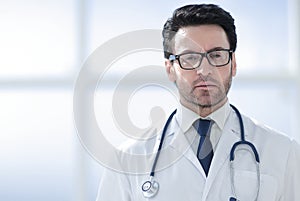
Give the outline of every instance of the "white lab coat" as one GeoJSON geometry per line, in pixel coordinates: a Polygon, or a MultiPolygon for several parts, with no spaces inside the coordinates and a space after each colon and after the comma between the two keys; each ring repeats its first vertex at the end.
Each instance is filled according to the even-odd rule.
{"type": "MultiPolygon", "coordinates": [[[[157,195],[152,198],[144,198],[141,188],[142,184],[149,179],[149,173],[140,175],[135,175],[118,173],[107,169],[101,177],[97,201],[142,201],[146,200],[161,201],[228,201],[231,195],[233,196],[230,179],[229,156],[230,151],[233,144],[240,140],[240,129],[237,116],[232,109],[227,120],[212,161],[207,179],[205,174],[195,154],[191,148],[184,152],[181,157],[168,167],[156,172],[155,175],[155,180],[159,182],[160,187],[157,195]]],[[[243,116],[246,139],[254,144],[260,156],[260,176],[261,177],[258,201],[300,201],[300,146],[294,141],[268,128],[258,124],[254,121],[247,117],[243,116]]],[[[256,190],[255,185],[257,181],[255,171],[240,170],[238,168],[235,172],[236,177],[235,184],[237,193],[240,197],[240,201],[254,200],[256,190]]],[[[180,138],[177,142],[188,143],[182,133],[175,131],[179,130],[178,125],[173,119],[164,142],[164,146],[176,151],[179,144],[173,143],[175,138],[180,138]]],[[[131,146],[127,151],[137,151],[141,153],[156,150],[160,139],[156,139],[154,143],[150,141],[142,144],[131,146]]],[[[243,151],[238,151],[242,154],[236,162],[244,167],[253,166],[255,162],[250,158],[244,159],[243,155],[243,151]]],[[[166,158],[162,153],[159,160],[166,158]]]]}

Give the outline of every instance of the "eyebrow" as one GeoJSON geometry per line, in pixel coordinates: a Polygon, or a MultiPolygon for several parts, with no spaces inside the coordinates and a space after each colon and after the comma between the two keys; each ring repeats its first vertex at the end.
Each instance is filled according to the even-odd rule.
{"type": "MultiPolygon", "coordinates": [[[[225,49],[229,49],[231,48],[226,48],[219,46],[212,48],[205,52],[209,52],[219,50],[225,49]]],[[[190,53],[199,53],[199,52],[187,49],[185,49],[185,50],[179,53],[178,55],[190,53]]]]}
{"type": "Polygon", "coordinates": [[[211,52],[212,51],[225,49],[229,49],[231,48],[218,47],[220,46],[216,47],[215,47],[211,49],[210,49],[207,51],[205,52],[211,52]]]}

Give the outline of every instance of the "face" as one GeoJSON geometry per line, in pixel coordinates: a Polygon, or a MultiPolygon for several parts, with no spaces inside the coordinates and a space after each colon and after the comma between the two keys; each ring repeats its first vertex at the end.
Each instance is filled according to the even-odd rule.
{"type": "MultiPolygon", "coordinates": [[[[227,100],[227,94],[231,85],[232,78],[236,73],[235,53],[232,54],[232,60],[227,65],[220,67],[215,67],[209,64],[206,58],[203,58],[201,65],[197,68],[193,70],[184,70],[179,65],[178,60],[174,61],[173,63],[168,60],[165,61],[166,70],[168,74],[170,81],[175,82],[179,92],[181,104],[199,114],[205,116],[222,106],[227,100]]],[[[188,52],[201,52],[203,53],[215,49],[231,49],[225,31],[220,26],[214,25],[199,25],[197,26],[190,26],[179,29],[174,38],[174,46],[173,53],[177,55],[188,52]]]]}

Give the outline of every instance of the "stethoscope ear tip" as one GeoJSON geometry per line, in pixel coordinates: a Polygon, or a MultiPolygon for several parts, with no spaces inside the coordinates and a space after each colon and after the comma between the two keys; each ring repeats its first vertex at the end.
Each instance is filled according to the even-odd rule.
{"type": "Polygon", "coordinates": [[[233,197],[231,197],[230,196],[229,201],[237,201],[237,199],[233,197]]]}

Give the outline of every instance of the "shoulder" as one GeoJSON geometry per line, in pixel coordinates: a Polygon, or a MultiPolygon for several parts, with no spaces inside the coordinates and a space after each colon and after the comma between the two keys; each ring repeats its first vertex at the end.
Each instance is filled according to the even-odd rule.
{"type": "Polygon", "coordinates": [[[118,148],[118,156],[119,166],[121,171],[128,174],[129,175],[137,175],[144,174],[149,172],[149,168],[153,162],[153,154],[154,156],[156,151],[157,133],[155,129],[154,129],[150,131],[149,132],[149,138],[143,139],[129,139],[123,142],[118,148]]]}
{"type": "Polygon", "coordinates": [[[296,157],[298,161],[300,158],[300,146],[298,142],[290,137],[286,134],[276,130],[257,121],[249,117],[243,116],[245,127],[245,131],[246,139],[253,143],[257,148],[260,153],[262,160],[264,157],[267,161],[272,162],[273,165],[276,164],[279,166],[285,161],[290,161],[291,155],[296,157]]]}
{"type": "Polygon", "coordinates": [[[292,143],[292,139],[286,134],[282,132],[268,126],[252,118],[242,115],[242,116],[244,123],[246,135],[247,135],[251,138],[255,139],[256,138],[260,138],[258,139],[263,140],[272,141],[272,143],[277,143],[275,142],[281,143],[288,144],[292,143]]]}
{"type": "Polygon", "coordinates": [[[300,157],[300,146],[298,142],[291,138],[286,134],[278,131],[255,120],[246,116],[243,116],[245,127],[246,140],[247,140],[254,144],[259,154],[262,167],[262,172],[266,174],[276,176],[281,181],[283,181],[285,175],[284,172],[299,169],[300,165],[300,157]],[[292,165],[286,165],[290,163],[292,165]]]}
{"type": "Polygon", "coordinates": [[[118,148],[121,152],[125,152],[131,154],[144,154],[151,153],[158,139],[157,138],[158,134],[157,129],[151,129],[145,134],[143,134],[143,139],[142,137],[139,139],[128,139],[122,143],[120,145],[118,148]]]}

